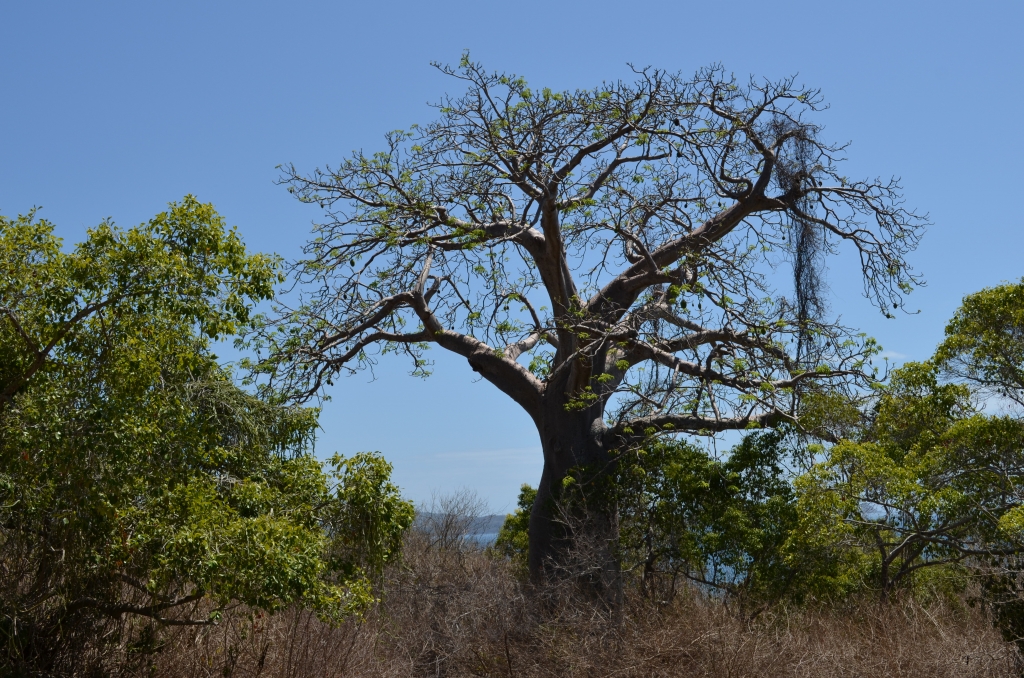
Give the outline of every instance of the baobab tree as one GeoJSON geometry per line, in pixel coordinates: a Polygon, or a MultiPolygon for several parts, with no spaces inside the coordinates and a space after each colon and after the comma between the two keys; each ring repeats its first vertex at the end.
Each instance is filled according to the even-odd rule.
{"type": "MultiPolygon", "coordinates": [[[[302,299],[268,323],[261,337],[262,368],[276,384],[306,398],[320,395],[338,374],[366,368],[387,353],[405,354],[415,375],[428,373],[427,349],[436,347],[453,352],[530,414],[540,436],[545,461],[530,522],[529,561],[533,576],[541,576],[565,556],[567,529],[552,514],[565,479],[574,467],[608,473],[618,455],[654,436],[692,434],[800,423],[803,394],[824,389],[853,391],[872,377],[866,362],[878,347],[826,318],[818,275],[824,258],[845,248],[859,254],[865,294],[888,315],[919,282],[904,258],[917,245],[925,221],[903,207],[897,180],[858,181],[839,173],[844,148],[821,141],[822,128],[807,118],[822,108],[819,91],[796,86],[794,80],[737,82],[719,67],[704,68],[692,78],[655,69],[634,69],[635,81],[605,83],[595,89],[559,92],[530,89],[523,78],[487,71],[464,56],[459,68],[437,66],[465,87],[464,94],[441,99],[435,122],[387,134],[383,150],[372,155],[357,152],[339,164],[305,174],[285,166],[282,181],[302,201],[323,207],[325,217],[295,268],[302,299]]],[[[614,509],[610,507],[585,524],[598,538],[615,538],[614,509]]]]}

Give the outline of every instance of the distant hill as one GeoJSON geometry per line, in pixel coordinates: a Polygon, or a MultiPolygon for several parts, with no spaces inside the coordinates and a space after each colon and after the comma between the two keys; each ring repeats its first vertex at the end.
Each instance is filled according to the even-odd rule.
{"type": "Polygon", "coordinates": [[[496,535],[502,526],[507,514],[491,514],[479,518],[474,521],[471,528],[476,532],[482,534],[494,533],[496,535]]]}
{"type": "Polygon", "coordinates": [[[413,528],[433,533],[446,526],[459,532],[462,537],[473,540],[480,544],[486,545],[492,543],[496,538],[506,518],[506,514],[492,514],[475,517],[450,516],[442,513],[422,512],[417,512],[413,528]]]}

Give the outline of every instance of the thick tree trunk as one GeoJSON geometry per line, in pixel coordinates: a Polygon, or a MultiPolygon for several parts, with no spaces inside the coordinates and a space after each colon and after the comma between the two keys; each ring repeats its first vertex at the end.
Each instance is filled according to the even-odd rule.
{"type": "Polygon", "coordinates": [[[529,568],[532,579],[537,583],[572,579],[585,590],[613,606],[617,606],[622,596],[621,572],[616,554],[618,531],[616,506],[606,494],[608,477],[614,470],[614,460],[604,445],[602,419],[593,412],[569,412],[559,405],[550,409],[538,426],[543,446],[544,465],[536,499],[531,513],[529,529],[529,568]],[[576,482],[567,488],[564,482],[571,471],[576,482]]]}

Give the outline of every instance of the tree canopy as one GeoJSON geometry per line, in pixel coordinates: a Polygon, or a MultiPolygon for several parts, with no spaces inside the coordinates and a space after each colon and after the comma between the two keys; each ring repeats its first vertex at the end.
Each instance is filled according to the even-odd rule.
{"type": "Polygon", "coordinates": [[[779,298],[763,264],[779,264],[805,227],[817,228],[826,251],[843,242],[854,244],[862,259],[866,292],[883,307],[898,306],[916,280],[902,256],[915,246],[924,222],[900,206],[897,183],[850,180],[838,172],[842,149],[819,140],[820,127],[804,118],[822,105],[817,91],[796,87],[792,81],[737,83],[716,67],[689,79],[655,70],[639,71],[637,81],[569,92],[532,91],[522,78],[489,73],[467,59],[449,74],[467,83],[466,95],[441,101],[438,121],[387,134],[385,151],[351,158],[308,176],[286,167],[285,182],[301,200],[325,207],[327,217],[296,270],[307,284],[304,303],[286,317],[288,331],[273,338],[271,370],[279,380],[306,393],[318,392],[336,372],[372,364],[376,351],[399,351],[414,357],[413,372],[425,374],[424,349],[434,343],[457,353],[533,413],[548,387],[570,372],[567,399],[579,407],[620,396],[615,432],[667,425],[714,430],[743,426],[792,409],[787,395],[798,383],[829,378],[806,373],[786,350],[787,339],[815,329],[819,355],[799,357],[837,377],[857,373],[863,354],[814,317],[799,317],[799,304],[779,298]]]}
{"type": "Polygon", "coordinates": [[[862,575],[886,596],[922,569],[951,564],[979,565],[1017,555],[1024,547],[1018,530],[1010,524],[1021,511],[1023,496],[1017,488],[1024,475],[1024,422],[1006,416],[987,416],[973,409],[969,391],[963,385],[938,383],[934,365],[908,364],[896,372],[892,386],[882,395],[873,423],[857,439],[842,442],[831,449],[823,460],[797,481],[804,539],[834,549],[855,548],[860,554],[862,575]]]}
{"type": "Polygon", "coordinates": [[[875,378],[869,363],[878,345],[828,319],[820,271],[825,257],[848,245],[860,258],[865,294],[888,315],[919,282],[905,258],[916,245],[926,222],[904,206],[897,180],[852,180],[839,170],[845,147],[827,143],[813,117],[824,106],[818,91],[796,85],[794,80],[739,82],[715,66],[690,76],[639,68],[635,82],[607,82],[591,90],[533,90],[522,77],[489,72],[465,56],[458,68],[440,67],[467,91],[441,99],[434,122],[386,134],[383,151],[353,156],[308,175],[286,166],[283,181],[300,200],[323,207],[325,216],[294,269],[300,292],[254,335],[262,371],[274,385],[301,398],[323,395],[337,374],[370,367],[387,352],[408,356],[413,374],[429,374],[426,350],[435,345],[465,358],[471,367],[527,411],[538,427],[545,458],[531,534],[533,572],[558,553],[548,506],[571,467],[608,467],[608,451],[629,449],[654,436],[798,424],[804,393],[856,393],[875,378]],[[773,272],[782,265],[794,269],[781,283],[773,272]]]}
{"type": "Polygon", "coordinates": [[[855,548],[861,553],[863,576],[886,595],[931,568],[946,565],[1006,573],[1019,573],[1018,555],[1024,551],[1024,495],[1019,488],[1024,475],[1024,424],[1015,408],[1021,401],[1022,352],[1020,339],[1024,306],[1024,282],[996,286],[966,296],[945,329],[945,336],[930,361],[904,364],[880,393],[865,425],[836,446],[797,483],[806,537],[834,549],[855,548]]]}
{"type": "Polygon", "coordinates": [[[945,339],[937,351],[935,358],[947,377],[964,381],[989,396],[998,396],[1024,406],[1024,281],[985,289],[967,296],[947,326],[945,339]]]}
{"type": "Polygon", "coordinates": [[[12,662],[51,657],[54,663],[75,654],[74,634],[84,638],[105,619],[136,615],[165,624],[210,624],[229,603],[270,610],[298,602],[334,621],[361,609],[372,599],[369,577],[397,552],[402,531],[411,523],[412,509],[388,480],[390,466],[375,454],[339,459],[326,471],[310,453],[318,411],[243,391],[213,352],[214,343],[248,325],[253,302],[270,297],[279,278],[276,259],[249,252],[213,209],[189,196],[145,224],[124,231],[107,222],[90,231],[86,241],[66,251],[48,223],[29,215],[0,222],[0,443],[0,636],[12,662]]]}

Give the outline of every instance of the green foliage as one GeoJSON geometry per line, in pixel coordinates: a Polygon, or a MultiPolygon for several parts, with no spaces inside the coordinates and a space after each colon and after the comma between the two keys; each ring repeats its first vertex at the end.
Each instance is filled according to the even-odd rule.
{"type": "Polygon", "coordinates": [[[1016,521],[1024,496],[1016,490],[1024,478],[1024,422],[1008,417],[983,416],[972,410],[969,391],[964,385],[939,382],[935,365],[910,363],[894,373],[892,381],[879,398],[873,424],[855,441],[844,441],[837,445],[797,483],[803,538],[809,543],[847,551],[847,559],[859,569],[865,581],[885,595],[898,588],[912,587],[925,568],[974,563],[985,557],[1011,555],[1024,547],[1016,521]]]}
{"type": "Polygon", "coordinates": [[[755,599],[783,595],[795,576],[782,548],[797,520],[787,463],[792,455],[785,431],[761,431],[749,434],[722,459],[715,459],[702,449],[681,441],[660,442],[620,459],[618,490],[621,525],[620,549],[625,569],[637,572],[647,586],[655,586],[657,581],[682,577],[723,592],[755,599]]]}
{"type": "Polygon", "coordinates": [[[516,511],[506,517],[494,543],[490,548],[492,553],[510,559],[519,574],[525,576],[527,572],[528,540],[528,534],[530,517],[537,494],[536,489],[527,484],[522,484],[518,498],[516,511]]]}
{"type": "Polygon", "coordinates": [[[331,569],[348,577],[356,576],[363,572],[379,574],[384,566],[399,555],[403,534],[414,520],[414,507],[412,503],[401,498],[398,488],[390,482],[391,465],[376,453],[360,453],[348,459],[336,454],[330,459],[331,478],[335,484],[334,496],[321,515],[331,539],[330,557],[331,569]]]}
{"type": "MultiPolygon", "coordinates": [[[[632,573],[650,595],[668,596],[682,578],[747,601],[837,599],[868,589],[886,596],[897,590],[948,591],[966,586],[965,570],[998,563],[1005,569],[1024,548],[1024,494],[1017,489],[1024,480],[1024,422],[1007,416],[984,416],[973,407],[971,390],[964,384],[943,382],[934,363],[909,363],[893,373],[891,382],[879,392],[869,417],[852,410],[849,401],[824,394],[812,401],[819,421],[838,422],[849,437],[832,446],[810,445],[786,430],[752,432],[720,459],[685,441],[654,442],[618,458],[616,473],[600,488],[588,482],[569,482],[561,501],[611,502],[619,522],[618,556],[624,570],[632,573]]],[[[524,486],[518,511],[507,519],[494,551],[525,563],[528,523],[535,492],[524,486]]],[[[588,479],[585,470],[577,469],[569,478],[588,479]]],[[[1003,590],[1016,583],[992,579],[1003,590]]]]}
{"type": "Polygon", "coordinates": [[[863,424],[863,414],[856,402],[845,394],[832,390],[815,390],[802,395],[800,402],[799,421],[803,429],[824,439],[847,438],[854,436],[863,424]]]}
{"type": "Polygon", "coordinates": [[[336,460],[330,476],[309,453],[318,410],[286,404],[269,392],[260,398],[239,388],[212,352],[212,342],[250,325],[252,303],[269,298],[279,277],[275,258],[247,253],[239,237],[212,208],[189,196],[146,224],[123,231],[106,222],[89,231],[87,241],[66,252],[49,223],[26,216],[0,220],[0,464],[0,631],[10,657],[54,653],[60,629],[133,613],[164,621],[210,622],[233,600],[270,611],[297,602],[331,620],[359,611],[373,599],[365,573],[376,570],[396,553],[399,533],[410,523],[411,507],[386,480],[391,467],[374,454],[336,460]]]}
{"type": "MultiPolygon", "coordinates": [[[[653,442],[618,458],[616,473],[599,488],[590,482],[569,482],[561,501],[608,502],[614,506],[620,529],[617,550],[621,564],[651,595],[668,596],[682,578],[747,601],[837,599],[869,589],[887,596],[901,589],[917,593],[962,590],[970,572],[986,572],[995,565],[1001,574],[986,575],[987,587],[1005,597],[1020,586],[1012,575],[1024,546],[1024,479],[1024,421],[1008,416],[986,416],[977,410],[970,384],[945,381],[936,363],[909,363],[893,373],[889,384],[877,391],[871,412],[859,412],[847,398],[823,392],[805,395],[803,422],[819,423],[813,429],[846,436],[833,446],[811,445],[791,431],[753,431],[719,460],[685,441],[653,442]]],[[[518,511],[507,519],[495,551],[525,563],[529,515],[535,493],[524,487],[518,511]]],[[[1020,623],[1012,600],[1000,613],[1005,629],[1020,623]]],[[[569,478],[591,478],[579,468],[569,478]]]]}
{"type": "Polygon", "coordinates": [[[1017,283],[988,288],[967,296],[947,326],[945,339],[936,352],[934,360],[950,376],[963,380],[985,391],[1011,399],[1019,404],[1024,404],[1024,280],[1017,283]]]}
{"type": "Polygon", "coordinates": [[[1018,489],[1024,476],[1024,423],[1018,417],[985,415],[975,404],[992,394],[1021,403],[1024,383],[1024,282],[987,289],[966,297],[946,329],[946,337],[929,363],[908,363],[894,373],[889,384],[880,390],[870,421],[846,434],[848,439],[828,450],[823,459],[796,481],[800,522],[792,542],[794,553],[812,551],[830,554],[832,578],[819,580],[819,590],[839,591],[866,585],[886,595],[896,590],[920,590],[939,579],[954,583],[964,570],[985,573],[987,598],[1003,598],[997,615],[1004,630],[1019,627],[1019,602],[1007,594],[1018,590],[1017,561],[1024,546],[1024,494],[1018,489]]]}
{"type": "MultiPolygon", "coordinates": [[[[711,458],[704,450],[683,441],[657,442],[619,458],[616,476],[599,489],[577,481],[568,482],[561,501],[614,502],[620,527],[617,551],[624,570],[631,573],[649,595],[670,596],[679,580],[686,579],[720,592],[756,601],[800,595],[799,585],[816,562],[790,557],[791,534],[798,522],[789,462],[799,450],[784,431],[759,431],[748,435],[722,459],[711,458]]],[[[517,510],[506,519],[491,552],[509,559],[525,575],[530,515],[538,492],[526,484],[520,491],[517,510]]],[[[590,477],[581,468],[569,477],[590,477]]]]}

